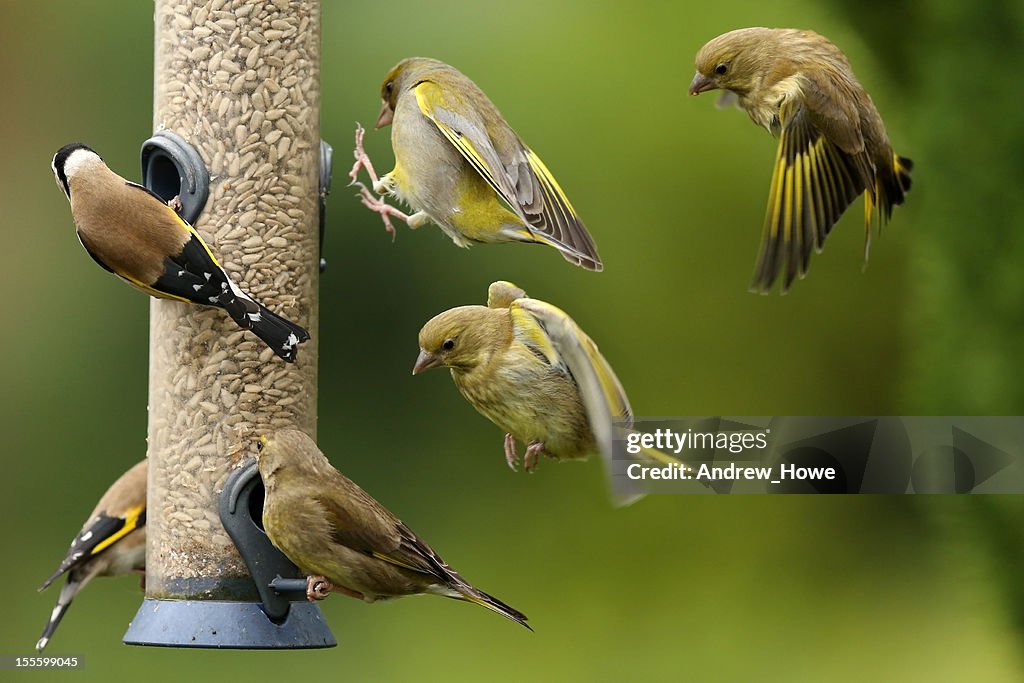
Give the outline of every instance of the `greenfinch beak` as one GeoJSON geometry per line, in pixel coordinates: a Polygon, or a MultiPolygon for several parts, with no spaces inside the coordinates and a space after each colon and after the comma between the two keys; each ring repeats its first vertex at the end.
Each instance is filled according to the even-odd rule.
{"type": "Polygon", "coordinates": [[[388,103],[389,102],[384,101],[378,118],[375,125],[375,129],[379,129],[392,123],[394,112],[388,103]]]}
{"type": "Polygon", "coordinates": [[[440,357],[424,350],[422,350],[418,356],[412,372],[414,376],[426,370],[441,366],[443,363],[440,357]]]}
{"type": "Polygon", "coordinates": [[[689,94],[695,96],[699,94],[716,88],[714,81],[698,72],[697,71],[689,87],[689,94]]]}

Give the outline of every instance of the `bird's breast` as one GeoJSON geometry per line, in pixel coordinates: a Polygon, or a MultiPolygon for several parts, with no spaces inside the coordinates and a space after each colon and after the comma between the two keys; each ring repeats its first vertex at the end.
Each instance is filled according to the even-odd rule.
{"type": "Polygon", "coordinates": [[[453,373],[453,378],[463,396],[482,414],[503,430],[510,433],[523,443],[543,442],[547,453],[558,458],[583,458],[594,450],[592,432],[576,386],[571,379],[540,360],[526,349],[520,354],[511,351],[502,362],[492,364],[487,373],[453,373]]]}
{"type": "Polygon", "coordinates": [[[754,91],[740,100],[741,105],[756,124],[764,128],[774,135],[778,134],[781,125],[780,116],[780,110],[786,102],[803,98],[803,86],[801,77],[797,74],[793,74],[774,83],[754,91]]]}

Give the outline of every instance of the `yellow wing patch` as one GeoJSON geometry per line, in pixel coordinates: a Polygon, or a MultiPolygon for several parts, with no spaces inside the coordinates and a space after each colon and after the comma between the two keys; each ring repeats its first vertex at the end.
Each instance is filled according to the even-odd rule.
{"type": "Polygon", "coordinates": [[[812,251],[821,251],[827,236],[844,211],[866,189],[861,178],[864,159],[845,153],[827,139],[808,117],[801,105],[786,101],[780,109],[781,131],[768,198],[761,245],[752,290],[764,292],[769,290],[780,273],[785,270],[782,291],[786,291],[794,279],[805,275],[812,251]]]}
{"type": "Polygon", "coordinates": [[[370,556],[383,561],[418,573],[428,574],[429,572],[422,567],[417,567],[405,562],[398,560],[395,558],[379,552],[373,551],[370,556]]]}
{"type": "Polygon", "coordinates": [[[418,107],[423,115],[432,121],[446,139],[452,144],[477,172],[494,190],[501,197],[513,207],[517,206],[513,198],[509,197],[497,181],[492,170],[473,144],[469,139],[443,122],[437,119],[433,112],[433,103],[441,100],[440,88],[431,82],[423,82],[416,86],[414,90],[418,107]]]}
{"type": "Polygon", "coordinates": [[[527,148],[526,155],[529,165],[540,182],[545,198],[544,205],[546,209],[552,210],[552,206],[560,214],[564,223],[570,224],[578,219],[576,212],[566,195],[554,177],[543,162],[531,149],[527,148]]]}
{"type": "Polygon", "coordinates": [[[121,528],[98,544],[91,550],[90,555],[95,556],[104,550],[120,540],[139,527],[142,516],[146,509],[146,505],[138,505],[128,509],[124,515],[124,523],[121,528]]]}
{"type": "Polygon", "coordinates": [[[612,418],[632,417],[632,412],[624,390],[611,367],[600,352],[596,343],[562,310],[548,303],[535,299],[521,299],[513,303],[510,308],[517,337],[529,339],[533,343],[555,364],[566,366],[580,384],[585,406],[592,397],[585,384],[589,384],[586,377],[593,377],[597,380],[600,396],[612,418]]]}
{"type": "MultiPolygon", "coordinates": [[[[516,337],[522,342],[527,344],[541,353],[550,365],[558,367],[565,366],[564,360],[554,345],[550,336],[541,325],[532,311],[528,309],[523,300],[516,300],[509,306],[516,337]]],[[[529,300],[531,308],[536,305],[545,306],[551,306],[537,300],[529,300]]]]}

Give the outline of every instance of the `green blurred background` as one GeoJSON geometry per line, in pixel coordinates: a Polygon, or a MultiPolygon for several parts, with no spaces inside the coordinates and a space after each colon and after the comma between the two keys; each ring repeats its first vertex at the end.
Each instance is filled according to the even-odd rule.
{"type": "MultiPolygon", "coordinates": [[[[419,325],[445,307],[482,301],[489,281],[507,278],[568,311],[600,343],[641,415],[1022,414],[1024,124],[1019,101],[1024,5],[1018,3],[742,1],[729,3],[538,1],[510,4],[397,1],[324,3],[322,136],[335,146],[336,164],[321,292],[320,444],[336,465],[400,515],[470,580],[530,615],[534,635],[480,609],[431,597],[368,605],[338,596],[322,605],[340,647],[301,653],[198,652],[126,647],[119,642],[141,599],[134,579],[99,580],[77,599],[47,652],[86,656],[78,680],[108,680],[118,672],[156,681],[219,675],[357,680],[561,680],[858,681],[865,680],[1017,681],[1024,677],[1019,498],[653,496],[623,510],[609,507],[600,462],[543,464],[534,475],[512,474],[503,462],[500,432],[464,402],[443,372],[411,378],[419,325]],[[914,190],[873,246],[870,266],[861,273],[862,215],[858,201],[788,296],[748,294],[775,143],[740,112],[715,110],[715,96],[687,97],[693,56],[707,38],[749,24],[814,28],[842,46],[881,111],[897,150],[915,160],[914,190]],[[554,172],[595,236],[608,270],[599,276],[568,266],[553,250],[509,245],[459,250],[434,227],[400,231],[394,244],[344,186],[355,121],[374,122],[381,77],[401,57],[420,54],[447,60],[475,79],[554,172]]],[[[152,3],[18,3],[0,2],[0,66],[4,75],[0,200],[4,213],[2,384],[5,492],[1,498],[6,598],[0,652],[29,655],[57,595],[35,593],[106,485],[145,452],[148,302],[94,266],[76,242],[67,205],[47,167],[54,151],[67,141],[86,140],[116,171],[137,179],[139,144],[152,132],[152,3]]],[[[387,132],[369,132],[367,148],[383,171],[391,161],[387,132]]]]}

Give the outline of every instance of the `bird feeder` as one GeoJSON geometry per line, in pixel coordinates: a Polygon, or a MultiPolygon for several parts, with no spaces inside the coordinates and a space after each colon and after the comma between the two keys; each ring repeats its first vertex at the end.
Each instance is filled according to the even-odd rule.
{"type": "Polygon", "coordinates": [[[268,612],[265,585],[257,586],[222,519],[221,504],[235,503],[232,514],[257,516],[263,493],[258,478],[228,480],[254,453],[258,435],[290,427],[316,436],[321,149],[319,129],[320,2],[311,0],[155,0],[154,128],[159,132],[142,149],[146,185],[166,199],[179,195],[183,211],[236,284],[270,309],[308,329],[313,338],[300,346],[296,363],[285,363],[251,333],[240,329],[222,310],[165,300],[152,300],[150,313],[148,537],[145,600],[124,638],[129,644],[228,648],[325,647],[336,644],[318,609],[303,599],[268,612]]]}

